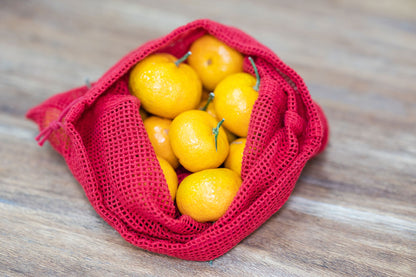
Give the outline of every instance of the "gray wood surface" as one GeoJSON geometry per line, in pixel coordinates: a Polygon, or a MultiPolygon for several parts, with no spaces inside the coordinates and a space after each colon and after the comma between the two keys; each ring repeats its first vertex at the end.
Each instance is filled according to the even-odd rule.
{"type": "Polygon", "coordinates": [[[23,1],[1,0],[0,8],[0,275],[5,276],[416,276],[416,0],[361,1],[355,0],[319,1],[162,1],[97,1],[23,1]],[[38,132],[36,126],[23,117],[28,109],[55,94],[83,84],[85,79],[96,80],[121,57],[146,41],[164,35],[173,29],[197,18],[208,18],[241,28],[274,51],[303,77],[313,97],[324,109],[330,122],[331,132],[330,145],[324,153],[307,164],[292,196],[282,209],[256,231],[228,253],[210,263],[185,261],[144,251],[129,244],[96,214],[63,160],[47,143],[42,149],[33,141],[38,132]]]}

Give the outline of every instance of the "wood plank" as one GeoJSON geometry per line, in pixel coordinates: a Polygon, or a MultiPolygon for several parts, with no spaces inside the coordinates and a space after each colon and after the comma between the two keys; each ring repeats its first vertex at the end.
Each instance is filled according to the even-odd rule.
{"type": "Polygon", "coordinates": [[[22,1],[4,0],[1,5],[0,17],[0,275],[9,276],[265,276],[416,276],[416,90],[414,85],[416,78],[416,2],[411,0],[387,1],[273,1],[132,1],[52,1],[48,0],[22,1]],[[241,28],[274,51],[303,77],[313,97],[325,109],[331,128],[330,142],[326,151],[308,163],[287,203],[261,227],[226,254],[210,263],[186,261],[142,250],[128,243],[96,213],[62,158],[47,144],[41,149],[33,139],[37,134],[36,126],[24,118],[26,111],[52,95],[83,84],[86,78],[96,80],[120,58],[146,41],[159,37],[196,18],[208,18],[241,28]]]}

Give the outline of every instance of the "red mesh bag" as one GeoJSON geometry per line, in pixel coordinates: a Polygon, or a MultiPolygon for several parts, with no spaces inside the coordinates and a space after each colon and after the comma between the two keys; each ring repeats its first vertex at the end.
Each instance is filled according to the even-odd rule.
{"type": "MultiPolygon", "coordinates": [[[[38,124],[41,132],[37,138],[41,145],[47,138],[51,144],[65,159],[72,173],[82,186],[89,201],[100,216],[121,234],[124,239],[140,248],[189,260],[207,261],[223,255],[261,225],[285,203],[292,191],[306,162],[325,148],[328,136],[328,125],[322,110],[312,99],[302,79],[296,72],[286,65],[269,49],[238,29],[204,19],[192,22],[175,30],[163,37],[146,43],[125,56],[111,68],[94,84],[77,88],[54,96],[29,111],[26,116],[38,124]],[[128,71],[138,62],[150,54],[157,52],[166,52],[178,57],[184,55],[193,41],[207,32],[245,55],[244,71],[254,74],[248,56],[255,60],[261,79],[259,97],[254,106],[250,121],[242,168],[242,185],[234,200],[224,216],[214,223],[199,223],[186,216],[180,215],[170,197],[167,184],[139,114],[140,101],[128,92],[128,71]]],[[[177,172],[180,180],[188,173],[181,167],[177,172]]]]}

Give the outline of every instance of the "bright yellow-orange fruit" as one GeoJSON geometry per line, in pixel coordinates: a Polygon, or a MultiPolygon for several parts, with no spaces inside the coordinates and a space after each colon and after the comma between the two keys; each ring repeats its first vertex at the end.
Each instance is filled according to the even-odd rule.
{"type": "Polygon", "coordinates": [[[175,198],[178,186],[178,180],[177,175],[175,171],[168,161],[160,157],[157,157],[158,160],[166,180],[170,194],[173,201],[175,198]]]}
{"type": "Polygon", "coordinates": [[[205,35],[193,42],[190,48],[192,54],[188,59],[189,65],[193,67],[200,77],[203,85],[207,89],[211,91],[215,88],[218,83],[227,76],[234,73],[242,72],[243,68],[243,55],[216,38],[210,35],[205,35]]]}
{"type": "MultiPolygon", "coordinates": [[[[202,100],[199,105],[199,109],[206,108],[205,111],[212,116],[218,121],[222,120],[216,114],[213,102],[208,103],[208,105],[207,106],[208,99],[209,98],[202,100]]],[[[226,134],[229,143],[235,140],[236,138],[235,134],[234,134],[227,129],[228,128],[223,127],[224,130],[226,134]]]]}
{"type": "Polygon", "coordinates": [[[179,210],[183,215],[187,215],[199,222],[206,222],[215,221],[224,215],[232,202],[240,187],[242,182],[241,179],[236,172],[226,168],[217,168],[215,169],[207,169],[192,174],[186,177],[181,183],[177,191],[176,198],[176,202],[179,210]]]}
{"type": "Polygon", "coordinates": [[[214,106],[212,102],[208,103],[208,105],[207,106],[208,99],[204,99],[206,100],[202,100],[199,105],[199,109],[207,108],[205,110],[205,111],[216,119],[218,120],[217,115],[216,115],[214,106]]]}
{"type": "Polygon", "coordinates": [[[148,135],[150,141],[155,151],[156,155],[167,160],[171,164],[173,168],[177,168],[179,164],[178,160],[173,151],[171,147],[169,136],[169,132],[170,126],[172,122],[170,119],[163,118],[155,116],[151,116],[144,120],[144,126],[148,135]]]}
{"type": "Polygon", "coordinates": [[[254,104],[258,97],[258,92],[253,88],[256,84],[256,78],[247,73],[237,73],[227,77],[218,84],[214,92],[215,96],[214,101],[215,112],[219,118],[225,118],[224,126],[239,137],[246,137],[248,133],[248,128],[251,114],[254,104]]]}
{"type": "Polygon", "coordinates": [[[244,149],[246,144],[246,138],[240,138],[235,140],[230,144],[230,149],[229,154],[225,162],[225,167],[230,169],[233,170],[238,173],[239,176],[241,176],[241,172],[244,149]]]}
{"type": "Polygon", "coordinates": [[[184,111],[196,108],[199,103],[201,97],[202,85],[198,75],[193,68],[184,63],[175,64],[177,58],[172,55],[165,53],[157,53],[149,56],[135,65],[130,74],[129,81],[130,92],[140,99],[143,108],[152,114],[167,118],[173,118],[180,113],[184,111]]]}
{"type": "Polygon", "coordinates": [[[174,154],[178,157],[180,163],[189,171],[194,172],[210,168],[215,168],[221,165],[227,157],[229,149],[229,144],[225,133],[222,127],[218,128],[217,141],[215,138],[215,130],[218,124],[217,120],[206,112],[199,110],[191,110],[179,114],[172,122],[169,132],[169,137],[174,154]]]}

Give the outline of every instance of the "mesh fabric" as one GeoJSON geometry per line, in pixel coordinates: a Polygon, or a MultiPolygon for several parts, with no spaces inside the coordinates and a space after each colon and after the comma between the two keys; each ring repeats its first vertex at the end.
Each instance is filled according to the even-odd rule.
{"type": "MultiPolygon", "coordinates": [[[[27,117],[35,121],[44,133],[51,144],[64,158],[74,176],[82,186],[89,201],[100,216],[122,235],[125,240],[143,249],[184,259],[204,261],[211,260],[224,254],[255,230],[283,206],[290,195],[306,162],[325,148],[328,137],[328,125],[322,110],[312,99],[301,77],[269,49],[238,29],[203,18],[178,28],[167,35],[144,44],[122,58],[101,77],[91,88],[84,86],[54,96],[29,111],[27,117]],[[139,113],[140,101],[128,92],[128,71],[138,62],[152,53],[167,52],[179,57],[183,56],[193,41],[206,33],[211,34],[256,62],[261,79],[259,95],[252,112],[242,166],[242,186],[225,215],[213,223],[199,223],[179,213],[170,197],[167,185],[139,113]]],[[[254,75],[250,62],[245,57],[244,70],[254,75]]],[[[182,167],[177,171],[180,181],[188,173],[182,167]]]]}

